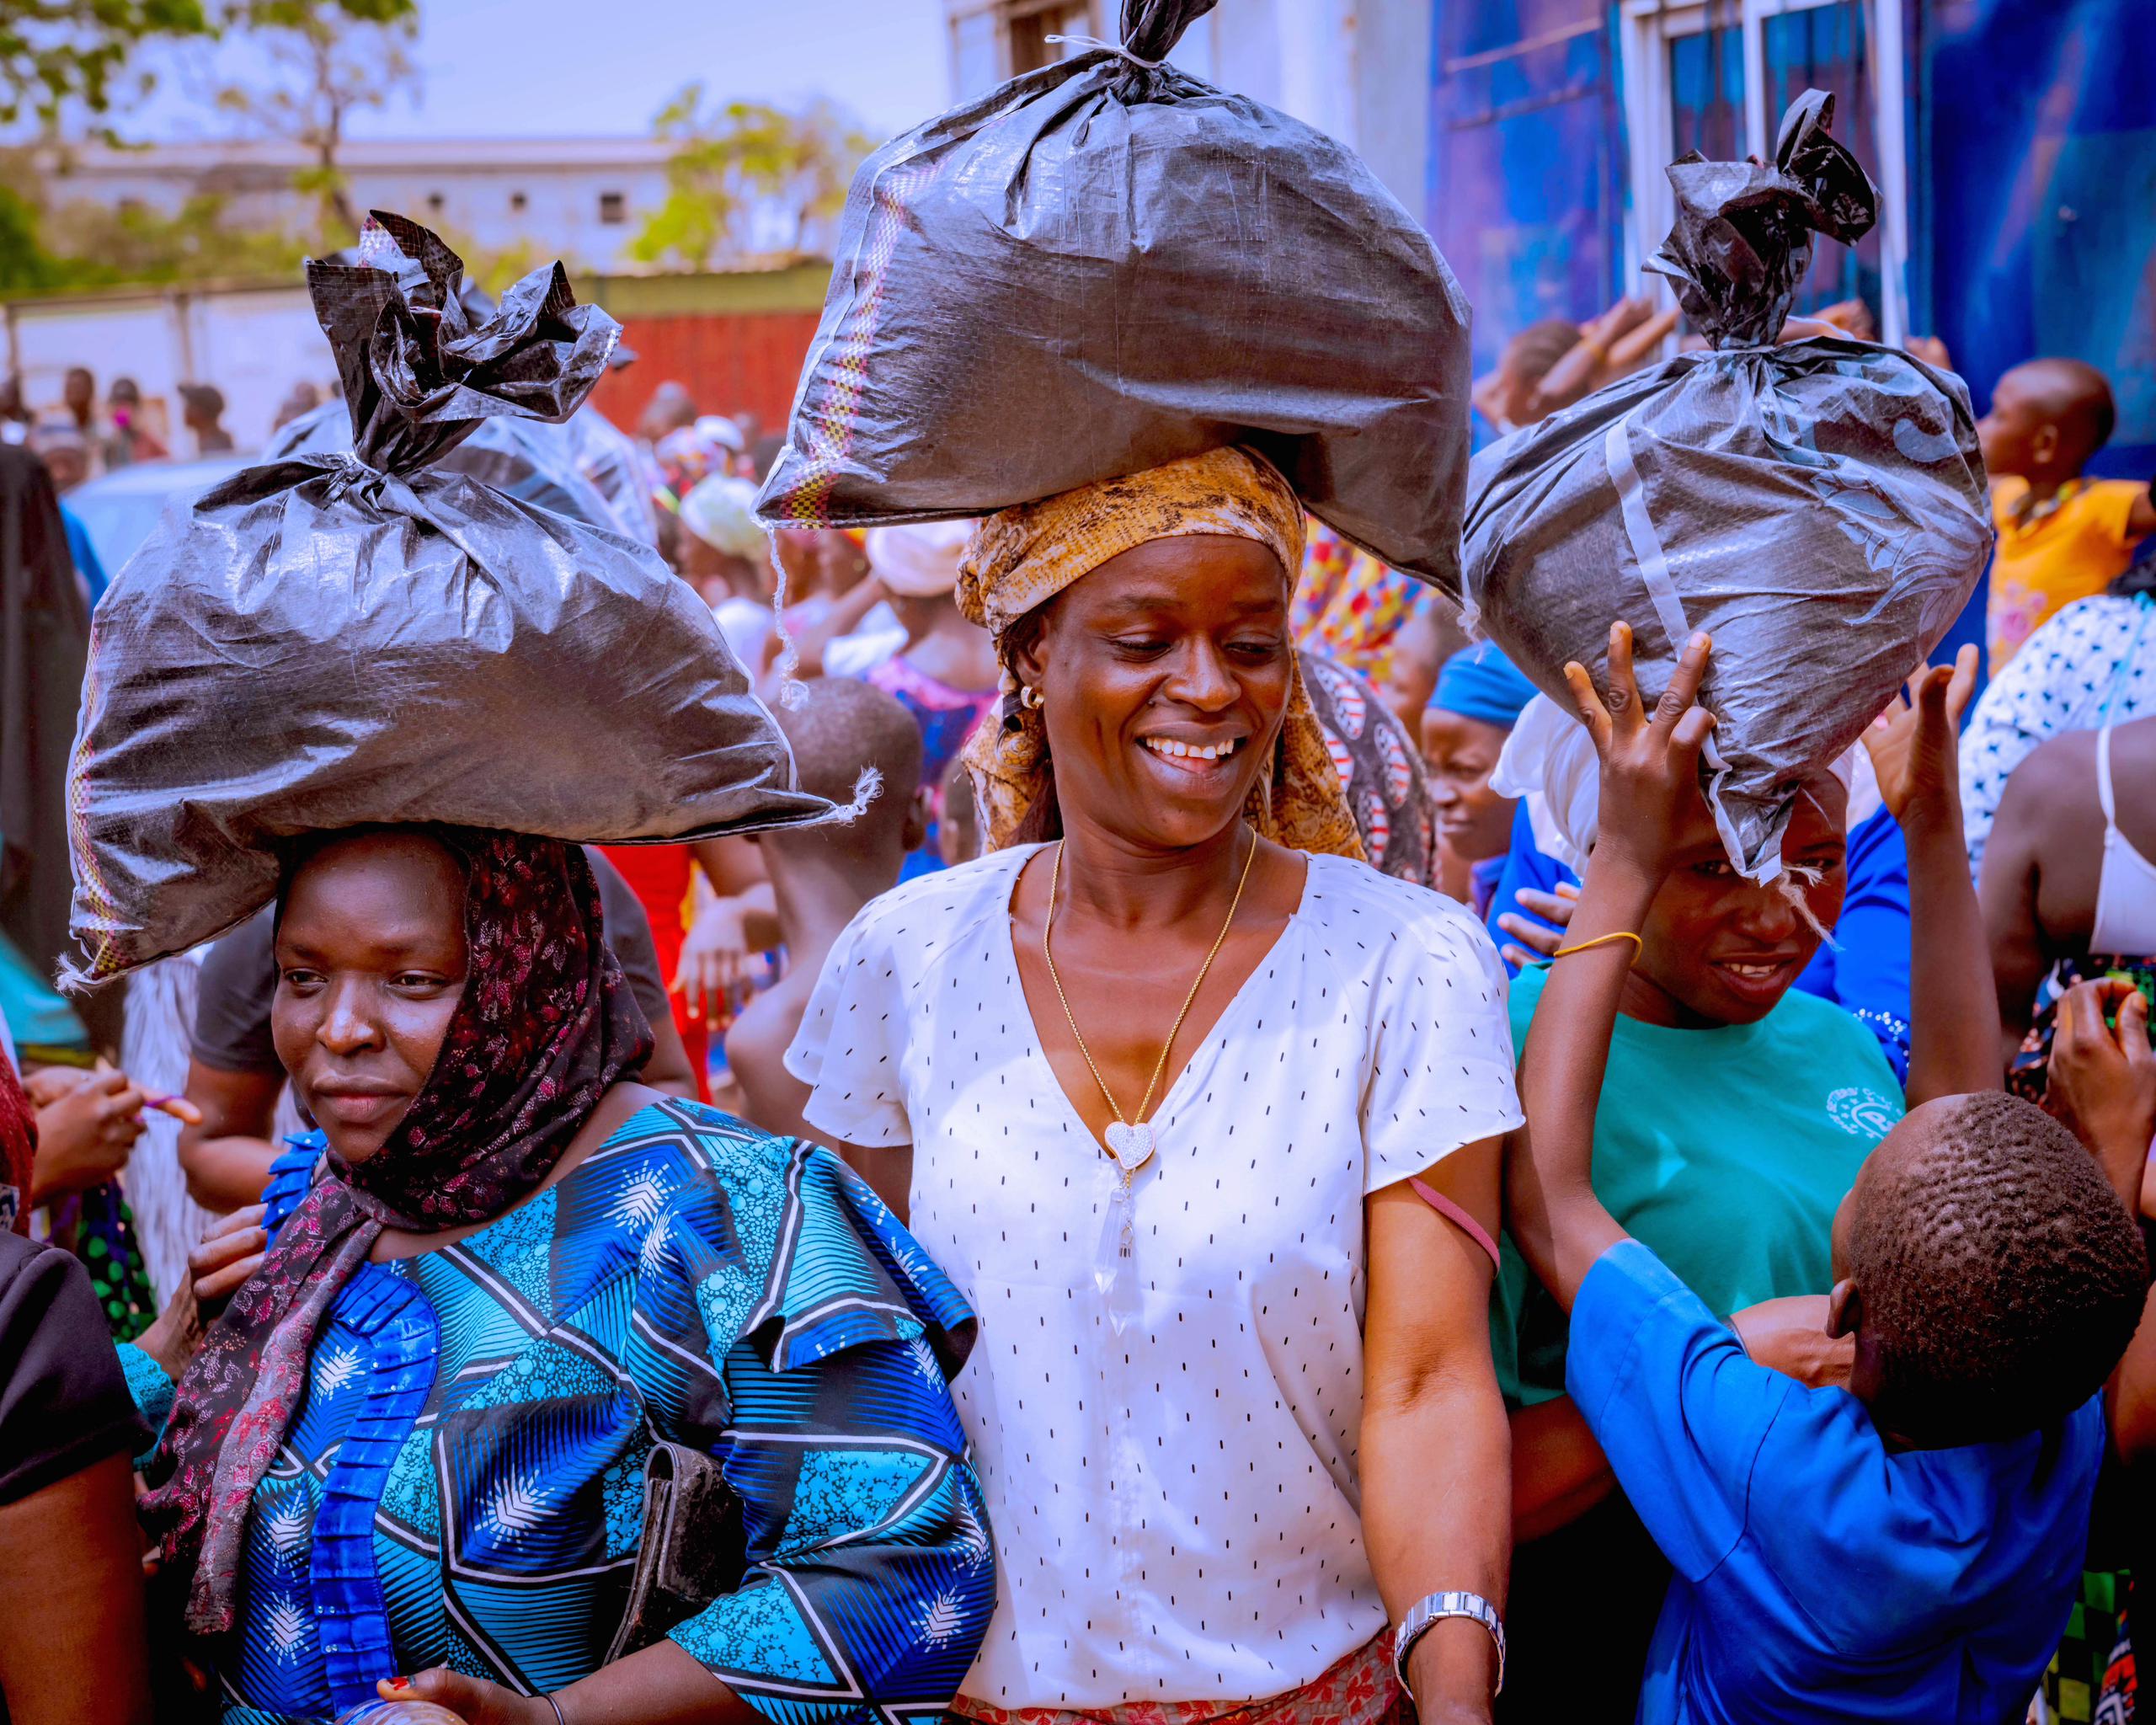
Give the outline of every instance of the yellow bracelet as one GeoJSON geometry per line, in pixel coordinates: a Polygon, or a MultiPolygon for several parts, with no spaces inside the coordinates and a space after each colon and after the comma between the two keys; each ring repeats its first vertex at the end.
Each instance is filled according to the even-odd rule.
{"type": "Polygon", "coordinates": [[[1643,942],[1641,936],[1630,931],[1618,931],[1574,945],[1562,947],[1552,954],[1553,959],[1587,951],[1616,942],[1630,940],[1636,948],[1635,962],[1643,949],[1643,942]]]}

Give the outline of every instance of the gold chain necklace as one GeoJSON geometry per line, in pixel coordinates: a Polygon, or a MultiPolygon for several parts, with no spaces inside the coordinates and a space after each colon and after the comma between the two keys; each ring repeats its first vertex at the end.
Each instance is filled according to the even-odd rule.
{"type": "Polygon", "coordinates": [[[1145,1119],[1176,1039],[1230,929],[1259,845],[1254,833],[1226,918],[1192,984],[1156,1061],[1134,1119],[1126,1119],[1094,1060],[1071,1012],[1052,955],[1050,939],[1057,900],[1063,842],[1059,841],[1051,873],[1049,904],[1044,916],[1042,953],[1067,1023],[1081,1053],[1115,1118],[1107,1130],[1107,1151],[1121,1171],[1123,1192],[1127,1197],[1132,1177],[1152,1157],[1155,1146],[1152,1124],[1145,1119]]]}

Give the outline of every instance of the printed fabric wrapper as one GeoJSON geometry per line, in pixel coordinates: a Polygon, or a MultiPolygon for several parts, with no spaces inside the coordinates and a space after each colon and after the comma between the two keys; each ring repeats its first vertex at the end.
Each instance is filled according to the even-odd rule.
{"type": "Polygon", "coordinates": [[[355,264],[310,263],[309,287],[338,362],[353,428],[351,453],[317,452],[248,469],[172,512],[118,575],[96,613],[67,794],[77,958],[61,969],[71,986],[93,985],[222,933],[275,895],[286,842],[303,832],[376,823],[435,822],[589,842],[660,841],[830,818],[832,805],[797,788],[790,750],[702,605],[648,547],[440,465],[480,425],[499,419],[562,422],[584,399],[603,371],[619,328],[597,307],[577,304],[559,264],[525,277],[478,323],[459,295],[462,264],[434,234],[398,216],[376,215],[355,264]]]}
{"type": "Polygon", "coordinates": [[[1484,451],[1473,467],[1464,551],[1470,625],[1496,641],[1523,673],[1570,711],[1562,667],[1576,660],[1603,682],[1612,620],[1631,623],[1642,693],[1657,697],[1692,632],[1710,631],[1716,646],[1702,699],[1718,716],[1706,766],[1710,800],[1732,862],[1753,880],[1780,874],[1781,840],[1799,788],[1847,750],[1949,629],[1981,575],[1992,544],[1983,469],[1965,385],[1897,350],[1830,336],[1776,344],[1817,232],[1851,243],[1872,225],[1876,195],[1856,159],[1828,135],[1833,99],[1813,90],[1784,116],[1774,163],[1707,163],[1694,155],[1670,167],[1679,216],[1653,267],[1673,279],[1685,311],[1713,344],[1612,385],[1484,451]]]}
{"type": "Polygon", "coordinates": [[[984,515],[1229,446],[1249,446],[1272,460],[1315,514],[1385,562],[1459,597],[1459,528],[1468,452],[1468,306],[1428,236],[1349,149],[1308,126],[1164,63],[1182,33],[1214,0],[1123,0],[1121,51],[1099,46],[1018,78],[884,145],[856,174],[841,224],[830,287],[781,455],[759,499],[761,515],[776,526],[853,526],[984,515]]]}

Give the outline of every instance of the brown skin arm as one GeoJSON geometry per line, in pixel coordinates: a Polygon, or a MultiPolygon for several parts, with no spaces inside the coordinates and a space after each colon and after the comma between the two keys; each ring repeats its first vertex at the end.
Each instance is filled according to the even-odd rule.
{"type": "Polygon", "coordinates": [[[1615,1487],[1615,1477],[1577,1406],[1569,1397],[1561,1397],[1513,1412],[1511,1418],[1513,1535],[1519,1542],[1540,1539],[1572,1523],[1604,1499],[1615,1487]]]}
{"type": "Polygon", "coordinates": [[[2156,1452],[2156,1288],[2152,1288],[2134,1337],[2105,1387],[2105,1408],[2114,1447],[2121,1460],[2131,1466],[2143,1463],[2156,1452]]]}
{"type": "Polygon", "coordinates": [[[1566,679],[1602,759],[1601,827],[1569,929],[1567,955],[1556,960],[1530,1027],[1521,1062],[1522,1103],[1528,1124],[1508,1141],[1507,1224],[1530,1267],[1568,1314],[1588,1271],[1605,1250],[1628,1236],[1593,1191],[1591,1173],[1595,1119],[1625,982],[1639,948],[1636,940],[1668,869],[1672,845],[1697,793],[1699,758],[1712,719],[1693,704],[1706,668],[1709,644],[1705,635],[1694,636],[1652,718],[1643,712],[1632,669],[1631,631],[1622,622],[1611,628],[1608,691],[1598,696],[1582,667],[1567,665],[1566,679]]]}
{"type": "MultiPolygon", "coordinates": [[[[805,980],[789,990],[790,977],[776,989],[755,997],[725,1035],[728,1065],[743,1092],[748,1119],[764,1130],[779,1136],[814,1137],[803,1114],[812,1089],[784,1069],[783,1056],[798,1028],[808,1001],[805,980]]],[[[856,1153],[866,1156],[888,1156],[888,1151],[860,1151],[856,1153]]]]}
{"type": "Polygon", "coordinates": [[[1652,308],[1646,299],[1625,297],[1581,327],[1581,339],[1552,365],[1532,393],[1529,423],[1540,419],[1584,397],[1609,379],[1614,344],[1649,321],[1652,308]]]}
{"type": "Polygon", "coordinates": [[[2129,513],[2127,531],[2129,537],[2138,539],[2156,532],[2156,495],[2148,489],[2144,489],[2134,500],[2129,513]]]}
{"type": "MultiPolygon", "coordinates": [[[[1597,697],[1583,669],[1568,665],[1566,676],[1604,759],[1603,830],[1566,933],[1567,944],[1582,948],[1556,960],[1532,1022],[1522,1060],[1522,1103],[1528,1122],[1506,1144],[1507,1226],[1534,1273],[1569,1314],[1586,1273],[1608,1247],[1627,1236],[1593,1191],[1591,1175],[1594,1123],[1618,1009],[1637,943],[1622,937],[1590,945],[1604,937],[1636,932],[1644,923],[1667,868],[1667,846],[1696,786],[1698,757],[1710,721],[1691,706],[1708,660],[1705,638],[1694,638],[1651,723],[1642,713],[1631,669],[1630,632],[1620,623],[1611,631],[1609,698],[1597,697]]],[[[1538,1537],[1576,1519],[1613,1490],[1615,1479],[1577,1407],[1568,1397],[1522,1411],[1513,1418],[1515,1517],[1520,1538],[1538,1537]]]]}
{"type": "MultiPolygon", "coordinates": [[[[2156,1129],[2156,1052],[2150,1048],[2148,1003],[2131,985],[2106,979],[2081,983],[2070,991],[2059,1005],[2048,1071],[2047,1104],[2093,1153],[2120,1199],[2138,1216],[2148,1217],[2156,1193],[2156,1166],[2148,1155],[2156,1129]],[[2107,1009],[2116,1015],[2116,1028],[2104,1023],[2107,1009]]],[[[2135,1336],[2106,1385],[2105,1407],[2116,1451],[2130,1466],[2156,1452],[2156,1289],[2153,1289],[2135,1336]]]]}
{"type": "Polygon", "coordinates": [[[698,1095],[692,1067],[684,1040],[670,1012],[661,1014],[650,1026],[654,1039],[654,1051],[638,1076],[643,1083],[674,1097],[693,1099],[698,1095]]]}
{"type": "Polygon", "coordinates": [[[151,1692],[139,1534],[128,1458],[115,1455],[0,1509],[0,1688],[12,1725],[76,1725],[92,1718],[112,1725],[151,1725],[154,1712],[151,1692]]]}
{"type": "Polygon", "coordinates": [[[556,1705],[564,1725],[757,1725],[761,1717],[689,1654],[670,1641],[660,1641],[553,1693],[553,1706],[542,1696],[520,1696],[504,1687],[437,1666],[406,1679],[382,1680],[376,1689],[384,1700],[424,1700],[447,1708],[469,1725],[556,1725],[556,1705]]]}
{"type": "Polygon", "coordinates": [[[913,1146],[870,1147],[833,1141],[828,1146],[871,1187],[902,1225],[909,1223],[910,1182],[914,1159],[913,1146]]]}
{"type": "Polygon", "coordinates": [[[741,836],[720,836],[690,841],[691,853],[715,892],[722,896],[736,895],[769,879],[760,853],[752,839],[741,836]]]}
{"type": "Polygon", "coordinates": [[[229,1072],[190,1060],[184,1094],[201,1112],[200,1124],[181,1127],[177,1151],[191,1198],[209,1210],[228,1213],[259,1200],[278,1151],[270,1139],[277,1100],[285,1081],[282,1073],[229,1072]]]}
{"type": "Polygon", "coordinates": [[[1927,667],[1909,681],[1908,704],[1884,714],[1865,735],[1883,798],[1901,828],[1908,851],[1913,938],[1911,959],[1912,1047],[1907,1100],[1911,1108],[1944,1097],[2001,1088],[2004,1071],[1999,1055],[1999,1004],[1983,921],[1968,874],[1956,746],[1958,724],[1975,687],[1978,655],[1973,644],[1964,647],[1953,667],[1927,667]]]}
{"type": "MultiPolygon", "coordinates": [[[[1377,1192],[1365,1204],[1369,1266],[1361,1452],[1363,1527],[1372,1568],[1391,1621],[1396,1624],[1416,1602],[1433,1591],[1470,1590],[1503,1610],[1510,1552],[1509,1434],[1487,1343],[1492,1263],[1478,1245],[1401,1183],[1377,1192]]],[[[1422,1635],[1410,1658],[1409,1677],[1423,1722],[1489,1720],[1497,1666],[1494,1640],[1480,1623],[1447,1619],[1422,1635]]],[[[1489,1140],[1458,1150],[1422,1178],[1495,1233],[1499,1213],[1499,1140],[1489,1140]]]]}
{"type": "Polygon", "coordinates": [[[1983,860],[1978,885],[1979,906],[1996,997],[1999,1065],[2003,1073],[2010,1064],[2030,1029],[2036,993],[2052,963],[2039,915],[2041,821],[2036,818],[2041,792],[2031,780],[2018,773],[2009,779],[1983,860]]]}

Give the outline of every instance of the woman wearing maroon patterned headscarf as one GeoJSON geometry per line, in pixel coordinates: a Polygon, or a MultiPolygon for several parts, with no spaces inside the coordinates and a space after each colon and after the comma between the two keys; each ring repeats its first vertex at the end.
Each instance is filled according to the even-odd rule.
{"type": "Polygon", "coordinates": [[[436,1701],[474,1725],[631,1717],[744,1718],[803,1693],[803,1648],[834,1649],[832,1719],[946,1706],[985,1626],[995,1579],[978,1493],[946,1386],[973,1339],[973,1315],[887,1210],[829,1154],[632,1082],[651,1037],[603,939],[593,874],[575,846],[501,833],[395,827],[323,836],[296,858],[279,900],[273,1034],[298,1098],[320,1126],[321,1172],[210,1332],[178,1388],[144,1509],[198,1661],[215,1667],[227,1725],[326,1717],[379,1696],[436,1701]],[[646,1461],[665,1445],[675,1473],[714,1461],[739,1560],[691,1599],[640,1594],[646,1461]],[[909,1466],[860,1471],[853,1457],[901,1451],[909,1466]]]}

